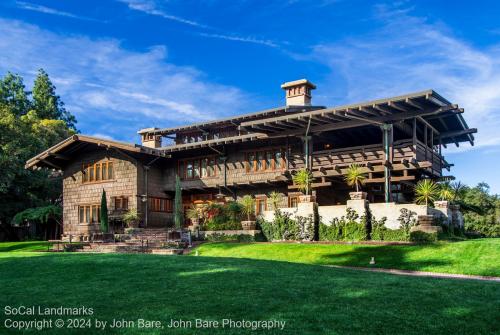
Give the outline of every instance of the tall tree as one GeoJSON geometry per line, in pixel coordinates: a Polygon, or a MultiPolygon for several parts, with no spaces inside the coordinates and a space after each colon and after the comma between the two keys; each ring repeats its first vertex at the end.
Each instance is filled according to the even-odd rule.
{"type": "Polygon", "coordinates": [[[61,179],[49,179],[50,171],[36,171],[24,169],[25,162],[31,157],[75,133],[74,129],[68,128],[67,122],[59,118],[41,118],[39,113],[35,108],[35,104],[30,98],[30,94],[25,89],[22,77],[8,73],[0,81],[0,216],[0,223],[9,223],[15,214],[27,208],[43,206],[56,203],[61,198],[61,179]]]}
{"type": "Polygon", "coordinates": [[[37,114],[40,119],[45,119],[60,120],[64,121],[69,128],[75,130],[76,118],[65,109],[64,104],[55,92],[56,88],[51,81],[47,73],[43,69],[39,69],[38,74],[35,80],[32,93],[33,97],[33,109],[36,110],[37,114]]]}
{"type": "Polygon", "coordinates": [[[103,233],[107,233],[109,229],[108,214],[106,195],[106,193],[104,189],[103,188],[101,200],[100,217],[100,222],[101,230],[103,233]]]}

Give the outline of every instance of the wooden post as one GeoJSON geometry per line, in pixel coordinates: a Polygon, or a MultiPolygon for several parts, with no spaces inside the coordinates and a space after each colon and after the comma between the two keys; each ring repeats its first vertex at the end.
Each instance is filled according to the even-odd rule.
{"type": "Polygon", "coordinates": [[[383,132],[383,142],[385,163],[384,166],[384,186],[385,201],[386,203],[391,202],[391,171],[390,171],[393,159],[393,128],[392,124],[382,124],[381,128],[383,132]]]}
{"type": "Polygon", "coordinates": [[[428,141],[428,128],[426,124],[424,124],[424,143],[425,157],[425,161],[427,161],[427,157],[428,155],[427,151],[428,141]]]}

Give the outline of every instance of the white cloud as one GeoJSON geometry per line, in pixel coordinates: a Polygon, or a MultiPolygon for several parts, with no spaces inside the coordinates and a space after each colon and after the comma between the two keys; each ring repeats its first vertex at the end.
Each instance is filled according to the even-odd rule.
{"type": "Polygon", "coordinates": [[[25,76],[26,84],[30,85],[37,68],[45,68],[57,86],[57,91],[70,111],[76,114],[79,128],[85,133],[105,133],[117,139],[128,140],[136,137],[135,132],[142,127],[166,127],[175,124],[187,124],[197,121],[216,118],[250,110],[255,107],[255,101],[237,88],[210,82],[207,76],[192,67],[180,67],[168,62],[166,58],[167,52],[165,46],[156,46],[144,52],[131,51],[123,48],[119,42],[113,39],[104,39],[96,40],[81,36],[68,36],[54,33],[29,24],[13,20],[0,19],[0,74],[11,71],[25,76]]]}
{"type": "Polygon", "coordinates": [[[178,22],[184,24],[196,27],[205,28],[209,27],[205,25],[195,21],[184,18],[170,14],[163,10],[158,8],[155,1],[147,0],[118,0],[118,1],[126,4],[130,9],[146,13],[147,14],[161,17],[165,19],[178,22]]]}
{"type": "MultiPolygon", "coordinates": [[[[500,45],[485,49],[478,48],[452,35],[445,26],[430,23],[422,18],[411,16],[411,9],[379,7],[375,18],[383,23],[383,27],[366,35],[349,38],[335,43],[328,43],[317,45],[313,48],[312,54],[305,57],[325,64],[332,70],[318,90],[323,99],[322,103],[335,104],[379,98],[432,88],[453,102],[465,108],[465,117],[471,127],[477,127],[479,132],[476,136],[476,147],[500,145],[500,120],[498,116],[500,112],[500,45]],[[327,87],[333,88],[330,92],[325,92],[327,87]]],[[[462,148],[471,149],[465,143],[462,148]]]]}
{"type": "Polygon", "coordinates": [[[17,7],[23,9],[42,13],[47,14],[60,16],[77,19],[81,20],[94,21],[99,21],[99,20],[92,18],[78,15],[48,7],[36,4],[20,1],[16,1],[16,3],[17,7]]]}
{"type": "Polygon", "coordinates": [[[253,37],[246,37],[231,35],[216,34],[204,33],[200,33],[197,35],[210,38],[214,38],[232,41],[244,42],[249,43],[259,44],[277,48],[280,46],[276,43],[270,40],[264,40],[253,37]]]}

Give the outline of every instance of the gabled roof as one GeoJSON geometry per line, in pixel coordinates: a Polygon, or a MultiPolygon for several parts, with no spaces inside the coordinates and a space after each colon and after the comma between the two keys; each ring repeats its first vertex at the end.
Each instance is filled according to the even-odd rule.
{"type": "Polygon", "coordinates": [[[133,144],[83,135],[78,134],[67,138],[32,158],[27,161],[24,168],[45,167],[59,170],[68,160],[70,155],[89,146],[92,146],[106,148],[113,148],[135,154],[150,155],[158,157],[167,157],[168,155],[163,151],[146,147],[141,145],[133,144]]]}

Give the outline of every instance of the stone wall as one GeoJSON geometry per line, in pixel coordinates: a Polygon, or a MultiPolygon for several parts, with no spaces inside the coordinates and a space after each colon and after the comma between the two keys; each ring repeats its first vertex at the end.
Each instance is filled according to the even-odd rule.
{"type": "MultiPolygon", "coordinates": [[[[415,213],[415,220],[420,215],[434,215],[435,218],[442,218],[443,222],[450,224],[452,223],[456,226],[463,227],[463,218],[461,213],[456,207],[451,209],[433,208],[424,205],[408,204],[386,203],[370,203],[365,200],[348,200],[346,205],[324,206],[318,206],[318,212],[322,223],[329,225],[334,218],[340,219],[341,217],[346,215],[347,208],[352,208],[360,217],[366,214],[366,210],[369,209],[373,218],[379,220],[385,217],[386,221],[385,226],[390,229],[396,229],[400,228],[400,223],[398,219],[401,214],[401,209],[407,209],[415,213]]],[[[299,203],[298,208],[281,208],[280,210],[285,213],[289,213],[294,217],[300,216],[307,217],[313,214],[313,208],[312,203],[299,203]]],[[[263,219],[269,221],[273,221],[274,211],[270,210],[262,215],[263,219]]]]}

